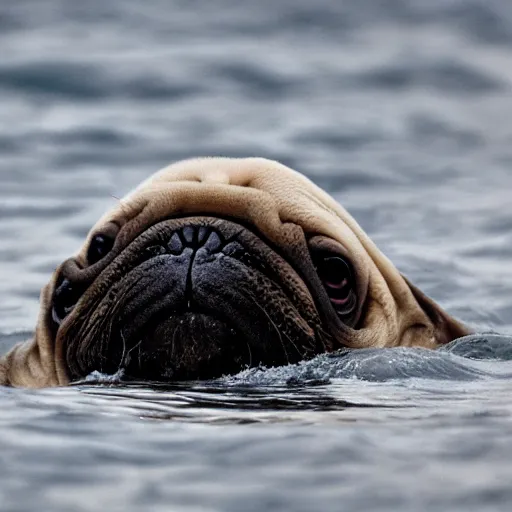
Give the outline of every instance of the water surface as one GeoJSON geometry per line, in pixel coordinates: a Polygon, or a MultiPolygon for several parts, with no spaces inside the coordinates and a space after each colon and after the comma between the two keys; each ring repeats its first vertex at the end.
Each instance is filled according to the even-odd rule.
{"type": "MultiPolygon", "coordinates": [[[[57,265],[75,251],[96,219],[142,179],[173,160],[200,155],[267,156],[300,170],[339,199],[402,272],[450,312],[480,331],[512,335],[512,142],[512,5],[498,0],[279,1],[95,1],[23,0],[0,5],[0,349],[29,336],[36,322],[39,291],[57,265]]],[[[36,391],[0,389],[0,509],[8,511],[193,510],[508,511],[512,504],[512,365],[509,339],[488,335],[433,352],[402,350],[335,354],[293,367],[250,371],[213,382],[177,384],[168,388],[88,382],[68,388],[36,391]]]]}

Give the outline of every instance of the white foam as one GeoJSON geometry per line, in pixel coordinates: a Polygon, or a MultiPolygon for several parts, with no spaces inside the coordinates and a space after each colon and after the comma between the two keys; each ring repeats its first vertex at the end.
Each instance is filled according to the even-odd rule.
{"type": "Polygon", "coordinates": [[[84,378],[85,382],[104,383],[109,383],[111,384],[116,383],[120,383],[123,379],[125,373],[125,369],[121,368],[114,374],[105,374],[98,371],[94,371],[84,378]]]}

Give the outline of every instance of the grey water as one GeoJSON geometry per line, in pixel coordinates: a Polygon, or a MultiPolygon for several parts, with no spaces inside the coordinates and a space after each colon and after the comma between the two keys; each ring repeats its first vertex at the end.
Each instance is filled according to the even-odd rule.
{"type": "Polygon", "coordinates": [[[342,352],[284,368],[254,369],[214,381],[164,386],[87,381],[69,388],[40,390],[0,389],[0,510],[5,511],[307,511],[510,511],[512,506],[512,3],[498,0],[363,0],[353,1],[111,0],[107,1],[23,0],[0,3],[0,352],[30,335],[36,322],[38,294],[59,262],[73,254],[96,219],[142,179],[175,159],[205,155],[272,157],[306,174],[342,203],[402,272],[450,312],[484,335],[464,339],[437,351],[407,349],[342,352]]]}

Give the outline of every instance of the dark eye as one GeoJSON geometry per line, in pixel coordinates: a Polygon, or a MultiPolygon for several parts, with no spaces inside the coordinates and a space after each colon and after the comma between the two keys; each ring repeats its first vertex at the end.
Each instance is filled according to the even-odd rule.
{"type": "Polygon", "coordinates": [[[342,317],[348,315],[353,312],[357,302],[355,291],[355,286],[354,279],[351,268],[344,258],[337,255],[328,254],[324,254],[316,259],[316,266],[318,274],[323,284],[334,310],[342,317]]]}
{"type": "Polygon", "coordinates": [[[114,244],[114,239],[106,235],[98,234],[93,237],[90,244],[87,255],[87,259],[90,266],[102,260],[112,249],[114,244]]]}

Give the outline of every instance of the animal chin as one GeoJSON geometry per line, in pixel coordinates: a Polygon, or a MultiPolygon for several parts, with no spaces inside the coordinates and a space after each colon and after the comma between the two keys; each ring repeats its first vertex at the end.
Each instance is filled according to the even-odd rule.
{"type": "Polygon", "coordinates": [[[320,323],[311,295],[290,264],[273,250],[256,234],[234,222],[204,217],[192,219],[173,219],[156,224],[128,245],[92,284],[58,334],[63,345],[71,380],[77,380],[96,370],[111,374],[122,368],[128,378],[147,380],[175,380],[212,378],[239,371],[247,367],[262,365],[271,366],[297,362],[325,350],[325,341],[319,335],[320,323]]]}

